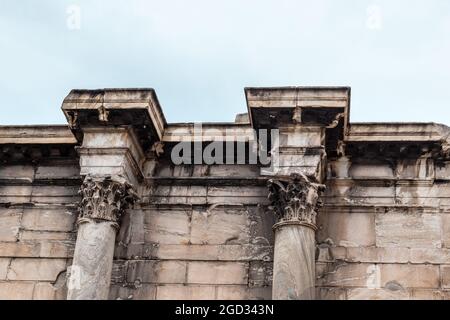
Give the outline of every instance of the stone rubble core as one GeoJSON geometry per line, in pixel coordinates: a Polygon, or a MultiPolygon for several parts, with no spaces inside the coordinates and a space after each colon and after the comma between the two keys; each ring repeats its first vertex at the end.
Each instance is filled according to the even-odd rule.
{"type": "Polygon", "coordinates": [[[88,220],[103,221],[113,222],[115,226],[119,229],[121,218],[127,208],[131,208],[134,203],[138,200],[138,196],[134,190],[132,185],[126,182],[113,181],[111,177],[96,178],[96,177],[87,176],[84,181],[79,192],[81,199],[78,210],[79,210],[78,224],[85,222],[88,220]]]}
{"type": "Polygon", "coordinates": [[[450,299],[450,127],[435,123],[350,123],[351,91],[349,87],[277,87],[245,89],[247,112],[237,115],[235,122],[207,123],[167,123],[154,89],[120,89],[72,90],[61,104],[67,125],[0,126],[0,299],[195,299],[332,299],[450,299]],[[183,150],[183,161],[177,163],[172,156],[176,151],[183,150]]]}
{"type": "Polygon", "coordinates": [[[272,179],[268,180],[269,193],[268,198],[271,203],[269,207],[277,217],[278,222],[274,225],[274,229],[286,224],[297,224],[307,226],[311,228],[315,231],[317,230],[316,221],[316,217],[319,209],[324,205],[320,198],[326,187],[324,185],[313,183],[307,177],[302,174],[293,174],[289,177],[284,179],[272,179]]]}

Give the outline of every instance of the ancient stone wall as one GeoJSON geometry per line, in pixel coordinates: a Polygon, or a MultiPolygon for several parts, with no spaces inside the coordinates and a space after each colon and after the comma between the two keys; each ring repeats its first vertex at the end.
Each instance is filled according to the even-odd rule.
{"type": "Polygon", "coordinates": [[[76,206],[79,199],[78,193],[79,185],[79,169],[76,158],[65,162],[48,162],[39,164],[13,165],[0,165],[0,299],[66,299],[66,269],[71,263],[71,259],[75,242],[75,222],[77,214],[76,206]]]}
{"type": "MultiPolygon", "coordinates": [[[[176,166],[161,162],[154,177],[148,178],[141,188],[142,201],[126,214],[117,240],[110,299],[211,299],[270,299],[273,263],[273,216],[267,209],[267,188],[259,175],[259,167],[250,165],[176,166]]],[[[324,206],[318,216],[316,282],[318,299],[408,299],[417,298],[436,299],[449,298],[450,282],[450,216],[448,212],[450,188],[450,163],[411,161],[409,166],[402,165],[402,171],[388,163],[366,163],[356,160],[349,168],[349,177],[330,176],[328,180],[324,206]]],[[[76,159],[43,164],[0,166],[0,298],[51,299],[66,299],[66,269],[70,264],[75,242],[77,193],[80,185],[79,168],[76,159]]]]}
{"type": "Polygon", "coordinates": [[[334,177],[328,181],[328,187],[325,197],[326,204],[319,216],[317,275],[317,284],[319,295],[322,299],[449,299],[449,284],[450,244],[449,239],[450,217],[449,212],[450,178],[450,163],[435,163],[418,159],[405,165],[405,161],[378,163],[374,164],[369,161],[358,161],[350,166],[350,177],[334,177]]]}
{"type": "Polygon", "coordinates": [[[248,88],[245,93],[250,114],[238,117],[237,123],[204,124],[203,132],[194,124],[167,124],[153,89],[73,90],[65,100],[62,107],[70,126],[0,126],[0,299],[293,299],[450,299],[450,129],[443,125],[420,123],[349,124],[350,89],[345,87],[329,88],[286,87],[282,88],[248,88]],[[223,146],[230,142],[250,150],[270,152],[269,163],[250,162],[250,155],[238,163],[234,154],[220,155],[221,164],[207,165],[204,158],[197,164],[175,164],[170,152],[182,142],[202,152],[213,144],[223,146]],[[262,130],[270,129],[271,141],[265,145],[262,130]]]}
{"type": "Polygon", "coordinates": [[[273,232],[274,216],[267,211],[267,189],[264,182],[259,179],[259,167],[250,165],[176,166],[161,162],[153,179],[146,179],[148,186],[143,187],[142,192],[143,198],[138,208],[135,208],[123,223],[118,239],[111,298],[162,299],[271,299],[271,273],[273,261],[273,232]]]}

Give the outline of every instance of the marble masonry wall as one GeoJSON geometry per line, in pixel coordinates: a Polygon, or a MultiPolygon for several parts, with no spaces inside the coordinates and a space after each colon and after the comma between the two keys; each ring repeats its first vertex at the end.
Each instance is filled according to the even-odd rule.
{"type": "Polygon", "coordinates": [[[0,126],[0,299],[284,299],[450,299],[450,127],[433,124],[350,124],[349,119],[350,89],[345,87],[329,88],[286,87],[282,88],[248,88],[246,92],[249,113],[238,116],[236,123],[204,124],[205,131],[197,132],[194,124],[167,124],[153,89],[73,90],[62,104],[69,126],[0,126]],[[247,159],[241,164],[174,164],[171,152],[179,142],[191,142],[202,151],[218,137],[219,144],[244,142],[247,149],[270,150],[270,164],[253,164],[247,159]],[[278,129],[279,138],[262,147],[261,129],[278,129]],[[75,287],[77,279],[84,285],[75,287]]]}

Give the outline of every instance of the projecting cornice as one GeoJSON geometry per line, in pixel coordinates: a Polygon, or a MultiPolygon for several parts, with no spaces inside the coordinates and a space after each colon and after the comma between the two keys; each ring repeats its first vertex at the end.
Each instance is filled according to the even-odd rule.
{"type": "Polygon", "coordinates": [[[326,140],[325,144],[329,157],[337,154],[339,142],[343,140],[347,132],[349,122],[351,87],[278,87],[266,88],[246,88],[245,92],[250,121],[254,129],[268,129],[292,127],[322,127],[326,132],[326,140]]]}
{"type": "Polygon", "coordinates": [[[112,127],[123,126],[128,126],[133,127],[143,150],[148,150],[156,141],[161,141],[167,124],[154,89],[102,89],[100,90],[72,90],[63,102],[62,109],[73,132],[80,143],[83,138],[83,128],[108,126],[112,127]]]}
{"type": "Polygon", "coordinates": [[[415,158],[426,155],[438,159],[448,159],[450,155],[450,128],[442,124],[430,123],[356,123],[350,125],[349,132],[344,141],[346,155],[360,157],[383,157],[394,158],[398,157],[415,158]]]}
{"type": "Polygon", "coordinates": [[[72,133],[66,125],[60,126],[51,125],[47,126],[0,126],[0,163],[22,163],[38,161],[45,159],[52,159],[71,158],[76,159],[77,155],[74,148],[77,144],[77,141],[72,133]]]}
{"type": "Polygon", "coordinates": [[[246,88],[245,91],[249,115],[241,114],[238,123],[203,123],[198,131],[195,123],[179,123],[167,124],[154,89],[126,89],[72,90],[61,106],[70,126],[60,125],[0,126],[0,158],[2,162],[25,161],[56,156],[69,157],[74,154],[71,150],[82,142],[84,128],[118,127],[124,126],[132,128],[143,150],[148,151],[156,141],[171,145],[181,142],[241,141],[250,142],[255,140],[255,129],[263,128],[267,129],[293,126],[320,127],[326,129],[326,141],[327,155],[331,157],[340,155],[342,150],[349,155],[415,157],[427,152],[435,158],[450,159],[450,127],[433,123],[349,123],[350,103],[350,87],[281,87],[277,88],[246,88]]]}

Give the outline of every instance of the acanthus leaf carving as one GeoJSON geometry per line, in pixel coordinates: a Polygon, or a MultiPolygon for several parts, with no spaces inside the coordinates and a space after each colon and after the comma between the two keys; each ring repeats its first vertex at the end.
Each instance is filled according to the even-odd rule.
{"type": "Polygon", "coordinates": [[[79,221],[83,219],[83,218],[96,220],[113,222],[119,225],[122,216],[125,210],[130,207],[138,200],[138,196],[134,190],[132,185],[126,182],[119,182],[114,180],[110,177],[98,178],[87,176],[79,192],[82,197],[79,207],[79,221]]]}
{"type": "Polygon", "coordinates": [[[289,178],[283,179],[272,179],[268,181],[269,195],[268,197],[271,203],[269,208],[276,216],[279,223],[292,222],[296,222],[307,225],[315,229],[316,227],[316,218],[319,209],[323,204],[320,198],[325,189],[324,185],[311,182],[304,174],[292,174],[289,178]]]}

